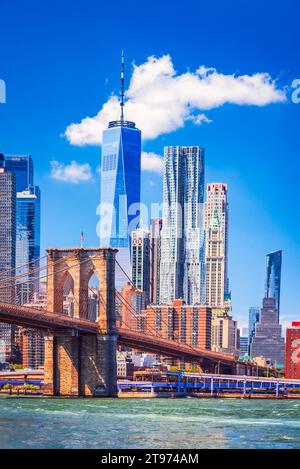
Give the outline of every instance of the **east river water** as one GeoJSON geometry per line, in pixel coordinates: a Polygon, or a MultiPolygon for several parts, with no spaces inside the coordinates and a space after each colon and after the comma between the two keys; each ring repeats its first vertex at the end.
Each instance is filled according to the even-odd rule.
{"type": "Polygon", "coordinates": [[[279,400],[201,399],[72,399],[1,397],[0,396],[0,448],[96,448],[100,449],[129,448],[171,449],[190,448],[198,449],[205,448],[300,448],[300,400],[279,400]]]}

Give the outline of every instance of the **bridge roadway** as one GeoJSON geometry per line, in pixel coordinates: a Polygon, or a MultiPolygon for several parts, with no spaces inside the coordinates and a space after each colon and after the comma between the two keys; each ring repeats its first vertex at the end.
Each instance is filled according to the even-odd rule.
{"type": "MultiPolygon", "coordinates": [[[[83,319],[78,319],[44,310],[0,302],[0,322],[4,322],[24,327],[34,328],[47,331],[55,332],[70,333],[73,335],[95,335],[99,333],[99,327],[98,323],[83,319]]],[[[199,359],[218,364],[221,363],[226,366],[232,367],[239,363],[245,367],[245,364],[237,361],[233,355],[215,352],[197,347],[192,347],[188,345],[171,340],[145,334],[125,328],[120,328],[116,330],[118,337],[118,343],[133,348],[151,353],[159,354],[175,358],[185,359],[191,361],[199,359]]]]}

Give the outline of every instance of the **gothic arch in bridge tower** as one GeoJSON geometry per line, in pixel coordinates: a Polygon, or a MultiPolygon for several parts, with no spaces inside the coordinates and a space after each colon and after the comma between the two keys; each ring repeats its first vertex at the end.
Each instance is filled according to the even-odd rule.
{"type": "Polygon", "coordinates": [[[72,248],[68,249],[47,249],[48,263],[47,309],[56,313],[63,314],[63,307],[64,285],[67,276],[70,275],[74,283],[73,289],[74,301],[74,318],[88,319],[88,309],[89,281],[92,276],[96,275],[98,279],[100,292],[99,317],[99,324],[100,332],[106,332],[107,330],[115,327],[114,296],[115,254],[115,250],[102,248],[72,248]]]}
{"type": "Polygon", "coordinates": [[[74,280],[69,271],[65,271],[64,275],[62,278],[62,292],[63,310],[64,314],[74,318],[74,280]]]}

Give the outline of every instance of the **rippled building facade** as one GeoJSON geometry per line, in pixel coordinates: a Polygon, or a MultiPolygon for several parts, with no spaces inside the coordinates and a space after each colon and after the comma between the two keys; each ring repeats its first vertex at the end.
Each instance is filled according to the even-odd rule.
{"type": "Polygon", "coordinates": [[[161,234],[160,292],[160,304],[171,304],[174,299],[183,299],[187,305],[199,304],[205,305],[205,263],[204,240],[204,215],[203,211],[204,195],[204,149],[198,146],[169,146],[164,149],[163,212],[163,220],[161,234]]]}

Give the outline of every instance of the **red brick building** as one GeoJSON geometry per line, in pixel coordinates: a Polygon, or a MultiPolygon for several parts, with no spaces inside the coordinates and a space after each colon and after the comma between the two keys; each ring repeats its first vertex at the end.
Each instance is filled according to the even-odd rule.
{"type": "Polygon", "coordinates": [[[209,349],[211,348],[211,311],[210,307],[194,305],[195,306],[186,305],[183,300],[174,300],[171,305],[149,305],[146,310],[142,311],[140,317],[136,322],[135,327],[142,332],[150,334],[154,333],[164,338],[175,340],[194,346],[209,349]]]}
{"type": "Polygon", "coordinates": [[[292,322],[292,326],[287,328],[286,333],[286,349],[285,372],[285,377],[291,379],[300,379],[300,321],[298,322],[292,322]]]}

